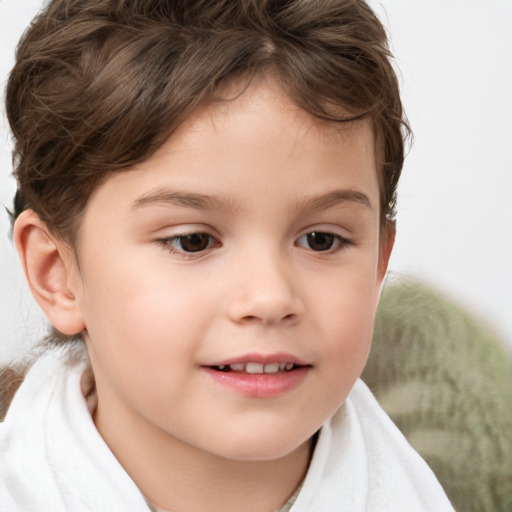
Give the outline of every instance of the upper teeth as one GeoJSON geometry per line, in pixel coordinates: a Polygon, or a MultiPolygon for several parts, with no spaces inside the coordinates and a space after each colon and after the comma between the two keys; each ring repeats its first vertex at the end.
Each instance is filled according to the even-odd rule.
{"type": "Polygon", "coordinates": [[[220,365],[217,367],[221,370],[225,370],[227,366],[231,371],[244,371],[250,374],[275,373],[286,370],[290,370],[294,367],[294,363],[272,363],[266,364],[251,362],[247,363],[237,363],[226,365],[220,365]]]}

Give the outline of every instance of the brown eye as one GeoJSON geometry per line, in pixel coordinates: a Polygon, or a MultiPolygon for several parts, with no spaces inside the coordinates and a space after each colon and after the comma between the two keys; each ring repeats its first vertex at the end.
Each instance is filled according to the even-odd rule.
{"type": "Polygon", "coordinates": [[[331,233],[319,232],[313,232],[306,235],[306,237],[309,248],[316,251],[326,251],[332,248],[335,240],[335,236],[331,233]]]}
{"type": "Polygon", "coordinates": [[[349,245],[350,241],[336,234],[327,232],[311,232],[302,236],[297,240],[296,245],[318,252],[322,252],[331,251],[349,245]]]}
{"type": "Polygon", "coordinates": [[[192,234],[180,235],[160,240],[161,243],[173,253],[198,253],[206,250],[214,246],[216,241],[211,235],[204,233],[190,233],[192,234]]]}
{"type": "Polygon", "coordinates": [[[211,240],[211,236],[203,233],[195,233],[188,235],[180,236],[175,239],[180,249],[186,252],[197,252],[205,250],[210,246],[211,240]]]}

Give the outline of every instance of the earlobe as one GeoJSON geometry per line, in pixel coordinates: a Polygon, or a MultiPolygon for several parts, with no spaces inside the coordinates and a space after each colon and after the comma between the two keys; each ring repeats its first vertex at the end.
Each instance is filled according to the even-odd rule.
{"type": "Polygon", "coordinates": [[[28,210],[19,215],[14,227],[13,236],[28,284],[34,297],[54,327],[64,334],[71,336],[79,333],[85,329],[84,322],[75,292],[70,285],[72,272],[77,272],[76,265],[71,256],[71,250],[51,234],[46,225],[33,211],[28,210]]]}

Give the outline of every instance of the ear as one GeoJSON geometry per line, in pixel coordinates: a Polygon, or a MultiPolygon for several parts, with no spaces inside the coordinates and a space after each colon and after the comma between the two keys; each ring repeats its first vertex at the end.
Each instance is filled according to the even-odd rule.
{"type": "Polygon", "coordinates": [[[396,226],[395,222],[387,222],[387,224],[382,228],[383,230],[380,236],[379,258],[377,272],[377,294],[376,307],[377,307],[380,297],[390,258],[394,244],[396,235],[396,226]]]}
{"type": "Polygon", "coordinates": [[[380,237],[379,264],[378,262],[378,280],[383,281],[386,275],[387,270],[390,258],[395,241],[396,235],[396,223],[389,220],[383,228],[383,231],[380,237]]]}
{"type": "Polygon", "coordinates": [[[26,210],[20,214],[14,225],[13,236],[28,284],[34,297],[54,327],[64,334],[69,336],[77,334],[84,330],[85,326],[76,295],[76,291],[79,281],[79,272],[72,249],[52,235],[44,222],[31,210],[26,210]]]}

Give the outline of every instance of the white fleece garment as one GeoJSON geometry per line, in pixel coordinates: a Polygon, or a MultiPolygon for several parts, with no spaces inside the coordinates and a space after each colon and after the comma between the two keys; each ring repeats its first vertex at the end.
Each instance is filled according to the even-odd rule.
{"type": "MultiPolygon", "coordinates": [[[[0,511],[8,512],[149,512],[143,496],[104,442],[95,427],[80,388],[80,378],[88,364],[85,353],[75,350],[50,350],[37,360],[15,396],[4,423],[0,424],[0,511]]],[[[344,404],[322,428],[306,479],[291,512],[447,512],[453,510],[441,487],[427,465],[412,448],[378,404],[363,382],[358,381],[344,404]]]]}

